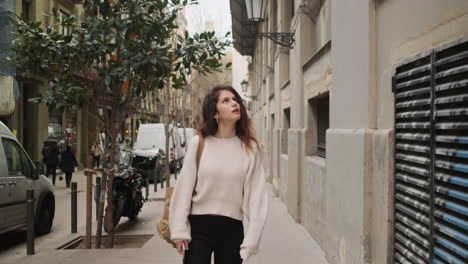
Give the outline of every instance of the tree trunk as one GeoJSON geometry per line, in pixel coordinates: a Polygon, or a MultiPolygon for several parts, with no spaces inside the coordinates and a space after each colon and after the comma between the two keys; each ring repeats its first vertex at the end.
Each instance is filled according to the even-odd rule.
{"type": "Polygon", "coordinates": [[[171,122],[170,117],[170,87],[169,83],[165,85],[165,94],[166,100],[164,115],[164,121],[166,140],[166,153],[165,166],[166,184],[166,188],[170,187],[170,151],[169,147],[170,131],[170,126],[171,122]]]}
{"type": "Polygon", "coordinates": [[[109,173],[107,184],[107,199],[106,216],[105,223],[108,235],[107,246],[107,248],[113,248],[115,227],[113,223],[113,192],[112,194],[113,188],[114,172],[112,169],[109,173]]]}
{"type": "MultiPolygon", "coordinates": [[[[111,137],[110,161],[110,165],[108,186],[108,191],[107,195],[108,197],[108,201],[109,215],[107,221],[110,221],[109,227],[112,227],[108,231],[108,248],[113,248],[115,231],[115,227],[113,223],[113,214],[114,210],[113,205],[113,185],[114,175],[115,169],[114,171],[116,149],[115,147],[117,134],[113,131],[109,133],[111,137]]],[[[112,129],[113,129],[119,126],[119,120],[117,120],[112,123],[112,129]]],[[[115,112],[113,116],[115,117],[115,112]]]]}
{"type": "Polygon", "coordinates": [[[98,214],[97,219],[98,219],[96,235],[96,243],[95,247],[99,249],[101,245],[102,231],[103,220],[104,206],[104,202],[106,193],[106,189],[108,172],[104,169],[102,173],[101,189],[100,198],[99,196],[98,214]]]}
{"type": "MultiPolygon", "coordinates": [[[[108,153],[110,158],[109,163],[107,170],[108,176],[107,182],[103,184],[107,184],[107,205],[105,217],[104,221],[108,235],[107,248],[113,248],[115,229],[113,221],[113,214],[114,210],[113,205],[114,205],[113,200],[113,183],[115,170],[114,170],[116,150],[115,146],[117,134],[116,130],[120,127],[121,119],[118,111],[112,111],[109,116],[107,128],[107,133],[110,138],[110,148],[105,152],[108,153]]],[[[116,104],[111,108],[117,109],[116,104]]]]}

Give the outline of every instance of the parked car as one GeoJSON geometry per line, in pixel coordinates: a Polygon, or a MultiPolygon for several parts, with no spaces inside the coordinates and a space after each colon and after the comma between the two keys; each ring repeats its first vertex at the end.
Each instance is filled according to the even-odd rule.
{"type": "Polygon", "coordinates": [[[24,149],[6,125],[0,122],[0,234],[19,229],[25,228],[27,222],[25,206],[26,202],[26,191],[30,188],[34,189],[35,205],[35,230],[38,235],[49,233],[52,227],[55,211],[55,199],[52,182],[43,175],[42,163],[37,163],[41,166],[37,169],[24,149]]]}
{"type": "MultiPolygon", "coordinates": [[[[164,123],[154,123],[152,124],[141,124],[138,130],[137,138],[132,152],[136,153],[140,151],[148,152],[150,150],[155,153],[164,153],[165,156],[169,158],[169,160],[171,171],[175,169],[181,163],[184,157],[184,150],[181,144],[181,141],[177,129],[173,129],[171,135],[169,139],[169,155],[166,155],[165,150],[166,139],[164,127],[164,123]]],[[[171,129],[172,125],[168,128],[171,129]]]]}

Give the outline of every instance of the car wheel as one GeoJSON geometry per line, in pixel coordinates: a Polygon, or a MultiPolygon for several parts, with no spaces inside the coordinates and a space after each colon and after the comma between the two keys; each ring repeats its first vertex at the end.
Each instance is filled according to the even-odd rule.
{"type": "Polygon", "coordinates": [[[41,206],[36,224],[35,228],[37,236],[38,235],[42,235],[50,233],[52,227],[54,216],[54,203],[52,199],[50,198],[45,198],[41,206]]]}

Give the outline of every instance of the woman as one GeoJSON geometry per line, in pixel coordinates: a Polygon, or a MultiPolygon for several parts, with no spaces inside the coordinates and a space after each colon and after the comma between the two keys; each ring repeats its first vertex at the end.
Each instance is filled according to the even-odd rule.
{"type": "Polygon", "coordinates": [[[231,86],[215,86],[205,98],[203,106],[203,121],[199,130],[199,135],[190,140],[182,169],[171,200],[169,216],[169,222],[171,233],[171,240],[176,243],[177,252],[184,255],[184,264],[211,264],[211,255],[214,251],[215,264],[237,264],[256,253],[268,210],[268,202],[265,177],[261,161],[261,152],[259,144],[255,136],[245,107],[239,94],[231,86]],[[204,146],[198,169],[196,158],[200,136],[204,138],[204,146]],[[244,235],[243,220],[247,220],[247,228],[244,235]]]}
{"type": "Polygon", "coordinates": [[[59,156],[61,151],[60,150],[56,140],[52,138],[47,139],[49,140],[44,141],[44,146],[42,150],[43,159],[42,160],[43,163],[46,164],[46,172],[45,176],[48,177],[50,176],[48,175],[52,175],[52,181],[54,186],[55,186],[56,178],[56,170],[57,166],[59,163],[59,156]]]}
{"type": "Polygon", "coordinates": [[[75,170],[75,166],[79,166],[78,165],[74,152],[72,152],[72,145],[68,144],[66,150],[62,152],[61,157],[61,162],[60,166],[62,171],[65,173],[66,179],[66,187],[70,189],[70,183],[72,178],[72,174],[75,170]]]}
{"type": "Polygon", "coordinates": [[[94,143],[91,148],[91,152],[93,157],[93,163],[92,167],[94,168],[97,164],[96,169],[100,169],[99,168],[100,161],[101,151],[99,147],[98,143],[94,143]]]}

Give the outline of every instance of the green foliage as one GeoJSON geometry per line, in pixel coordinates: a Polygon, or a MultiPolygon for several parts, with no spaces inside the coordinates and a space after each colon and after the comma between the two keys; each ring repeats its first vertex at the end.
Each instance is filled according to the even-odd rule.
{"type": "Polygon", "coordinates": [[[180,89],[186,87],[187,77],[193,69],[203,73],[222,70],[223,66],[220,62],[224,49],[231,43],[216,38],[214,32],[205,32],[191,36],[186,32],[178,34],[177,16],[183,7],[197,2],[188,0],[129,0],[125,1],[109,0],[84,0],[87,17],[79,23],[74,16],[58,22],[62,28],[68,28],[68,34],[64,35],[51,27],[43,28],[39,22],[24,21],[19,18],[14,20],[18,30],[14,48],[17,55],[13,60],[19,70],[25,75],[39,77],[46,80],[49,85],[47,93],[35,101],[52,105],[80,105],[86,102],[94,101],[102,105],[110,104],[121,106],[123,111],[130,111],[136,101],[149,91],[162,88],[170,80],[173,88],[180,89]]]}

